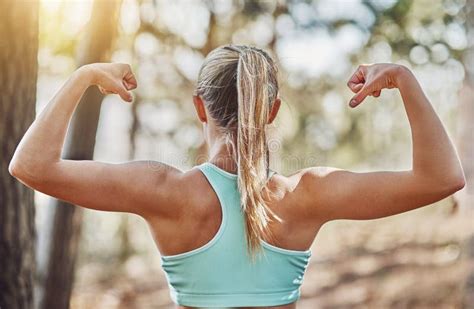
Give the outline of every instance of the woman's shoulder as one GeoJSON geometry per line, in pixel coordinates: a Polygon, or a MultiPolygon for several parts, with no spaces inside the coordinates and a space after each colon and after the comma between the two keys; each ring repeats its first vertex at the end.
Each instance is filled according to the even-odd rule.
{"type": "Polygon", "coordinates": [[[202,202],[207,195],[202,193],[206,192],[208,186],[206,181],[199,169],[194,167],[187,169],[182,169],[173,165],[151,160],[141,161],[142,170],[142,176],[145,177],[143,174],[150,174],[153,176],[147,176],[148,181],[144,184],[147,186],[143,189],[148,192],[156,205],[155,209],[169,209],[173,217],[179,217],[181,213],[185,213],[200,201],[202,202]],[[195,198],[199,195],[199,199],[195,198]]]}
{"type": "Polygon", "coordinates": [[[323,186],[328,179],[332,175],[336,172],[342,170],[338,168],[325,166],[315,166],[297,170],[287,175],[276,173],[281,181],[286,184],[289,190],[293,191],[297,190],[301,193],[311,187],[311,193],[314,193],[314,186],[318,185],[323,186]]]}
{"type": "Polygon", "coordinates": [[[294,211],[301,214],[302,218],[317,222],[323,219],[319,218],[320,210],[330,205],[327,200],[328,193],[332,190],[332,186],[334,182],[334,177],[337,172],[342,170],[338,168],[325,166],[316,166],[297,170],[287,175],[277,173],[272,178],[271,185],[272,191],[277,192],[277,196],[287,205],[291,205],[294,211]]]}

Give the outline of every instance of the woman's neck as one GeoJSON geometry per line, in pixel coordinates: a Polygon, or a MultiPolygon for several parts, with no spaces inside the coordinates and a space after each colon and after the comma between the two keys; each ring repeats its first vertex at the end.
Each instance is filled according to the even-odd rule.
{"type": "Polygon", "coordinates": [[[231,144],[226,142],[226,138],[218,138],[208,144],[209,152],[209,162],[215,165],[224,170],[235,174],[237,171],[237,164],[235,160],[235,156],[233,154],[233,148],[231,144]]]}

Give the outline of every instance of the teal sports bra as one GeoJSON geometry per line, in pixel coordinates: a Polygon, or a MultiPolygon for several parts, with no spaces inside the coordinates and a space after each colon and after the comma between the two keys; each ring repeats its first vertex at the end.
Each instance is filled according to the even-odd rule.
{"type": "Polygon", "coordinates": [[[295,302],[300,296],[300,287],[311,256],[311,250],[299,251],[280,248],[261,240],[264,255],[260,255],[255,264],[251,263],[247,254],[247,247],[245,233],[244,217],[240,203],[240,195],[237,185],[237,176],[219,168],[211,163],[207,162],[195,167],[200,169],[217,195],[221,206],[222,214],[222,221],[217,233],[208,243],[190,251],[174,255],[161,256],[161,263],[167,279],[171,298],[176,304],[186,306],[201,307],[277,306],[295,302]]]}

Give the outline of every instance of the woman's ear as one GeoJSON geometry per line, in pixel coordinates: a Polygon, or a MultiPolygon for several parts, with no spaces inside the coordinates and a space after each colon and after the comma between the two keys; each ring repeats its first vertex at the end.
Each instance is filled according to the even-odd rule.
{"type": "Polygon", "coordinates": [[[201,122],[206,123],[207,121],[207,117],[205,108],[204,103],[201,97],[197,95],[193,95],[193,101],[196,111],[198,117],[201,122]]]}
{"type": "Polygon", "coordinates": [[[277,115],[280,108],[281,102],[280,98],[277,98],[272,105],[269,115],[268,121],[267,124],[271,124],[273,122],[277,115]]]}

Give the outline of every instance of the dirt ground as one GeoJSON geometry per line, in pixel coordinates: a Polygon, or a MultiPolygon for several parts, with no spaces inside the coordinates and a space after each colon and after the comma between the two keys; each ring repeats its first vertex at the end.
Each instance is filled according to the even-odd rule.
{"type": "MultiPolygon", "coordinates": [[[[472,216],[458,213],[452,214],[449,203],[426,207],[392,217],[367,221],[340,220],[328,223],[324,226],[313,244],[311,262],[307,270],[302,287],[302,295],[297,304],[298,309],[315,308],[463,308],[462,303],[467,278],[472,269],[474,261],[469,257],[467,244],[474,235],[474,221],[472,216]]],[[[159,261],[148,262],[139,256],[135,256],[126,262],[123,267],[88,264],[78,269],[70,308],[173,308],[163,271],[159,267],[159,261]]]]}

